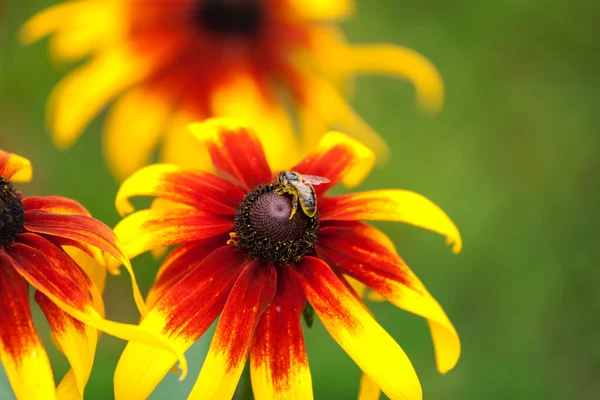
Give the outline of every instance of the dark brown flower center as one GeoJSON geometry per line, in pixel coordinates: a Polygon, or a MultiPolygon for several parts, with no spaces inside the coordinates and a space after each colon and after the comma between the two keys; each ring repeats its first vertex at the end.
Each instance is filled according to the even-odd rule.
{"type": "Polygon", "coordinates": [[[23,205],[12,183],[0,177],[0,248],[6,243],[15,239],[16,235],[22,232],[24,225],[24,210],[23,205]]]}
{"type": "Polygon", "coordinates": [[[317,241],[319,228],[318,214],[309,218],[299,207],[291,219],[292,205],[292,194],[277,194],[272,192],[277,188],[277,184],[269,184],[256,188],[248,194],[238,208],[235,218],[235,241],[254,258],[269,261],[286,264],[297,262],[305,255],[312,252],[317,241]]]}
{"type": "Polygon", "coordinates": [[[224,36],[252,36],[256,34],[260,31],[264,18],[261,0],[199,0],[194,13],[194,20],[203,28],[217,35],[224,36]]]}

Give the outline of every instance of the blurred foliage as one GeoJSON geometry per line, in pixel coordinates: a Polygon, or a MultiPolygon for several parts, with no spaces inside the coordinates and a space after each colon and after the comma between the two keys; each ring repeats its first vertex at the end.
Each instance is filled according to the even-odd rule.
{"type": "MultiPolygon", "coordinates": [[[[372,305],[373,313],[409,354],[422,381],[425,399],[600,399],[600,348],[596,339],[600,323],[600,304],[596,290],[600,274],[594,267],[600,217],[598,205],[600,166],[597,118],[600,97],[597,26],[600,22],[600,7],[596,3],[531,0],[509,0],[504,2],[405,0],[359,1],[356,17],[343,26],[353,42],[391,42],[413,48],[430,58],[440,69],[447,85],[447,102],[437,118],[427,118],[416,111],[412,89],[407,83],[383,77],[358,79],[353,105],[391,144],[393,156],[389,164],[376,169],[361,188],[366,189],[389,187],[411,189],[427,196],[443,208],[462,230],[465,250],[455,257],[439,236],[411,227],[394,224],[379,224],[395,240],[399,252],[444,307],[462,337],[463,355],[457,367],[444,377],[436,372],[431,343],[425,322],[386,303],[372,305]]],[[[35,165],[34,183],[18,187],[26,194],[63,195],[79,200],[98,218],[113,226],[119,219],[112,205],[117,187],[105,168],[99,149],[102,117],[96,120],[70,152],[60,152],[53,148],[44,125],[44,105],[51,88],[70,67],[50,63],[44,42],[25,48],[18,41],[18,27],[30,16],[54,0],[10,0],[0,14],[0,147],[29,157],[35,165]]],[[[306,334],[316,399],[353,399],[357,393],[360,371],[317,322],[306,334]]],[[[112,374],[124,342],[102,335],[97,360],[86,394],[87,399],[112,399],[112,374]]],[[[137,319],[127,276],[109,278],[106,298],[108,317],[133,323],[137,319]]],[[[189,380],[181,384],[171,375],[162,383],[153,398],[185,398],[200,367],[211,332],[197,344],[188,358],[192,368],[189,380]]],[[[133,261],[144,289],[150,286],[158,264],[147,255],[133,261]]],[[[66,360],[46,340],[58,380],[67,370],[66,360]]],[[[48,335],[40,317],[40,330],[48,335]]]]}

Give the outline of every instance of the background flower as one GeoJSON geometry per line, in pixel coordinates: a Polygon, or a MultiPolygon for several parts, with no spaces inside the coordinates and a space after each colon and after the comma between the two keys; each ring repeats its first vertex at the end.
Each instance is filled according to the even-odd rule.
{"type": "MultiPolygon", "coordinates": [[[[365,190],[396,186],[427,194],[444,208],[461,229],[466,248],[457,258],[440,245],[438,236],[400,224],[376,224],[387,232],[400,252],[459,327],[464,348],[457,368],[442,376],[431,365],[433,353],[426,323],[400,312],[388,302],[368,304],[378,321],[401,342],[419,374],[426,398],[431,400],[595,398],[600,389],[596,371],[600,356],[597,351],[598,320],[596,250],[600,212],[597,206],[600,190],[594,182],[600,171],[596,149],[600,147],[597,125],[598,93],[597,58],[591,50],[598,44],[594,31],[598,5],[557,1],[524,0],[507,2],[458,0],[448,3],[407,0],[357,0],[357,15],[342,26],[353,43],[369,43],[380,40],[419,50],[434,62],[445,78],[447,98],[440,116],[428,120],[415,112],[412,86],[399,80],[360,76],[352,105],[388,142],[394,153],[387,168],[375,168],[363,185],[365,190]],[[451,273],[439,273],[439,265],[451,273]]],[[[113,227],[120,218],[111,205],[117,188],[100,153],[102,124],[98,118],[69,152],[55,150],[45,131],[43,107],[52,88],[68,69],[50,67],[45,42],[24,48],[17,37],[23,23],[42,8],[59,2],[54,0],[3,1],[0,36],[0,145],[27,156],[38,166],[34,182],[20,186],[27,195],[60,195],[78,199],[96,217],[113,227]]],[[[360,373],[317,320],[305,342],[310,353],[316,399],[356,398],[360,373]],[[352,384],[341,378],[352,377],[352,384]]],[[[98,353],[88,387],[90,400],[112,398],[112,376],[124,342],[102,335],[103,351],[98,353]]],[[[109,276],[105,303],[107,314],[119,320],[137,322],[138,313],[133,304],[129,279],[109,276]]],[[[176,374],[169,374],[150,399],[183,398],[191,389],[193,378],[178,383],[176,374]]],[[[147,255],[134,261],[142,292],[147,293],[159,264],[147,255]]],[[[197,376],[213,330],[191,350],[189,377],[197,376]]],[[[69,370],[67,362],[51,345],[47,346],[57,377],[69,370]]],[[[10,390],[4,392],[0,375],[0,398],[11,399],[10,390]]],[[[45,328],[39,315],[34,315],[42,336],[45,328]]]]}
{"type": "Polygon", "coordinates": [[[148,162],[159,144],[162,160],[203,167],[210,165],[200,145],[188,139],[186,124],[214,116],[231,116],[243,118],[262,130],[261,137],[271,163],[280,167],[314,145],[316,140],[334,123],[382,153],[387,153],[386,145],[347,103],[345,98],[351,79],[358,73],[377,73],[408,78],[416,86],[419,103],[428,111],[438,111],[444,98],[441,77],[431,63],[417,52],[393,45],[348,45],[338,27],[338,22],[353,10],[354,0],[190,0],[168,1],[146,0],[84,0],[63,3],[38,13],[23,27],[23,38],[27,43],[51,34],[50,46],[53,57],[59,61],[71,61],[87,57],[86,63],[63,78],[52,91],[48,105],[49,126],[57,145],[64,148],[73,144],[93,117],[112,101],[116,101],[108,116],[104,139],[104,148],[111,168],[118,178],[123,178],[148,162]],[[301,137],[297,138],[293,125],[296,119],[301,127],[301,137]],[[276,150],[282,147],[289,148],[285,155],[276,150]]]}

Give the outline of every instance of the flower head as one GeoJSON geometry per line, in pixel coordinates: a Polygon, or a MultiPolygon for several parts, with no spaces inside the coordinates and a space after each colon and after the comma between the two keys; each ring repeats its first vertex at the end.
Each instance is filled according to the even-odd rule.
{"type": "MultiPolygon", "coordinates": [[[[164,164],[145,167],[126,180],[120,189],[115,203],[122,214],[134,211],[129,199],[133,196],[153,196],[182,204],[179,208],[142,210],[132,214],[119,223],[115,229],[128,256],[134,257],[146,251],[166,246],[178,245],[164,260],[147,300],[150,311],[140,325],[163,335],[183,352],[202,335],[220,314],[220,318],[206,359],[190,398],[231,398],[249,353],[253,391],[257,399],[313,398],[311,381],[301,324],[301,317],[308,301],[330,334],[360,367],[390,398],[417,399],[421,397],[420,384],[409,360],[398,344],[374,319],[348,281],[350,277],[366,285],[397,306],[428,319],[435,346],[439,371],[446,372],[459,360],[460,344],[456,332],[442,309],[396,252],[388,236],[361,220],[385,220],[409,223],[445,235],[456,251],[461,249],[460,233],[444,212],[427,199],[415,193],[401,190],[382,190],[327,197],[327,190],[342,181],[348,185],[357,185],[375,162],[373,153],[360,143],[342,134],[333,132],[324,136],[315,152],[285,172],[286,179],[301,179],[306,185],[289,190],[279,171],[273,174],[257,137],[250,129],[234,121],[218,119],[191,126],[192,130],[207,148],[218,176],[207,172],[164,164]],[[314,194],[316,213],[312,213],[309,203],[293,212],[296,196],[307,198],[314,194]]],[[[159,349],[131,342],[125,350],[116,370],[115,393],[118,399],[146,398],[173,365],[174,358],[159,349]]]]}
{"type": "Polygon", "coordinates": [[[120,248],[116,237],[110,228],[92,217],[84,207],[70,199],[52,196],[24,198],[12,183],[31,179],[32,170],[30,162],[22,157],[0,150],[0,357],[17,398],[22,399],[44,399],[67,393],[78,393],[81,399],[92,368],[98,335],[97,329],[121,338],[159,346],[171,352],[185,362],[180,353],[161,337],[138,327],[106,320],[101,295],[102,276],[87,271],[67,253],[66,248],[79,249],[103,264],[103,251],[131,268],[120,248]],[[47,319],[57,344],[70,362],[72,369],[56,389],[47,354],[33,324],[29,293],[30,286],[35,289],[34,298],[47,319]]]}
{"type": "Polygon", "coordinates": [[[348,80],[358,73],[390,74],[410,79],[416,87],[419,103],[427,110],[439,110],[443,96],[443,86],[437,70],[422,56],[408,49],[390,45],[348,45],[336,23],[350,14],[353,8],[353,0],[79,0],[56,5],[37,14],[23,28],[23,38],[27,43],[51,34],[51,52],[58,61],[69,61],[89,57],[89,61],[65,77],[54,89],[48,104],[49,124],[57,145],[67,148],[75,142],[87,124],[111,101],[115,102],[109,114],[105,130],[105,152],[112,170],[120,178],[124,178],[148,162],[159,144],[162,160],[206,167],[199,143],[190,140],[186,127],[189,123],[215,116],[232,116],[245,119],[257,128],[270,163],[277,168],[283,168],[308,150],[331,125],[341,126],[379,152],[386,152],[386,145],[347,104],[348,80]],[[299,117],[302,139],[296,137],[291,122],[299,117]],[[285,157],[278,149],[288,147],[285,157]]]}

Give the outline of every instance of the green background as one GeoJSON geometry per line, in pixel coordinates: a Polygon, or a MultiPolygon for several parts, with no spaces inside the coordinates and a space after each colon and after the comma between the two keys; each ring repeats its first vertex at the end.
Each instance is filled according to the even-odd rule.
{"type": "MultiPolygon", "coordinates": [[[[598,243],[599,128],[598,29],[600,10],[590,2],[526,0],[489,1],[361,0],[355,17],[343,26],[352,42],[390,42],[413,48],[430,58],[443,74],[448,96],[441,115],[431,119],[416,112],[412,87],[403,81],[380,77],[360,77],[352,104],[389,141],[394,155],[388,165],[375,169],[361,188],[405,188],[424,194],[443,208],[461,229],[465,250],[455,257],[440,236],[412,227],[389,223],[379,225],[395,239],[399,252],[443,306],[461,335],[463,350],[458,366],[446,375],[437,374],[427,323],[386,303],[371,305],[375,316],[408,353],[420,377],[426,399],[600,399],[600,347],[597,339],[600,326],[600,299],[596,292],[600,278],[595,253],[598,243]]],[[[34,165],[34,183],[18,186],[27,195],[61,195],[79,200],[97,217],[112,226],[119,220],[112,203],[118,186],[107,173],[100,151],[101,117],[95,120],[72,150],[63,153],[53,148],[44,124],[44,104],[50,89],[69,68],[53,66],[48,57],[46,41],[24,48],[17,39],[18,27],[32,14],[55,1],[45,0],[6,1],[0,33],[0,148],[29,157],[34,165]]],[[[328,335],[319,321],[305,333],[316,399],[354,399],[357,392],[360,371],[328,335]]],[[[102,335],[86,399],[112,399],[112,373],[124,342],[102,335]]],[[[109,317],[135,323],[136,315],[127,276],[109,277],[105,300],[109,317]]],[[[210,332],[187,354],[192,368],[189,379],[180,384],[172,374],[165,379],[151,398],[185,398],[201,365],[210,332]]],[[[150,286],[158,264],[147,255],[133,261],[144,291],[150,286]]],[[[51,345],[39,310],[35,310],[58,380],[68,369],[66,361],[51,345]]],[[[0,399],[11,399],[10,389],[4,377],[0,382],[0,399]]]]}

